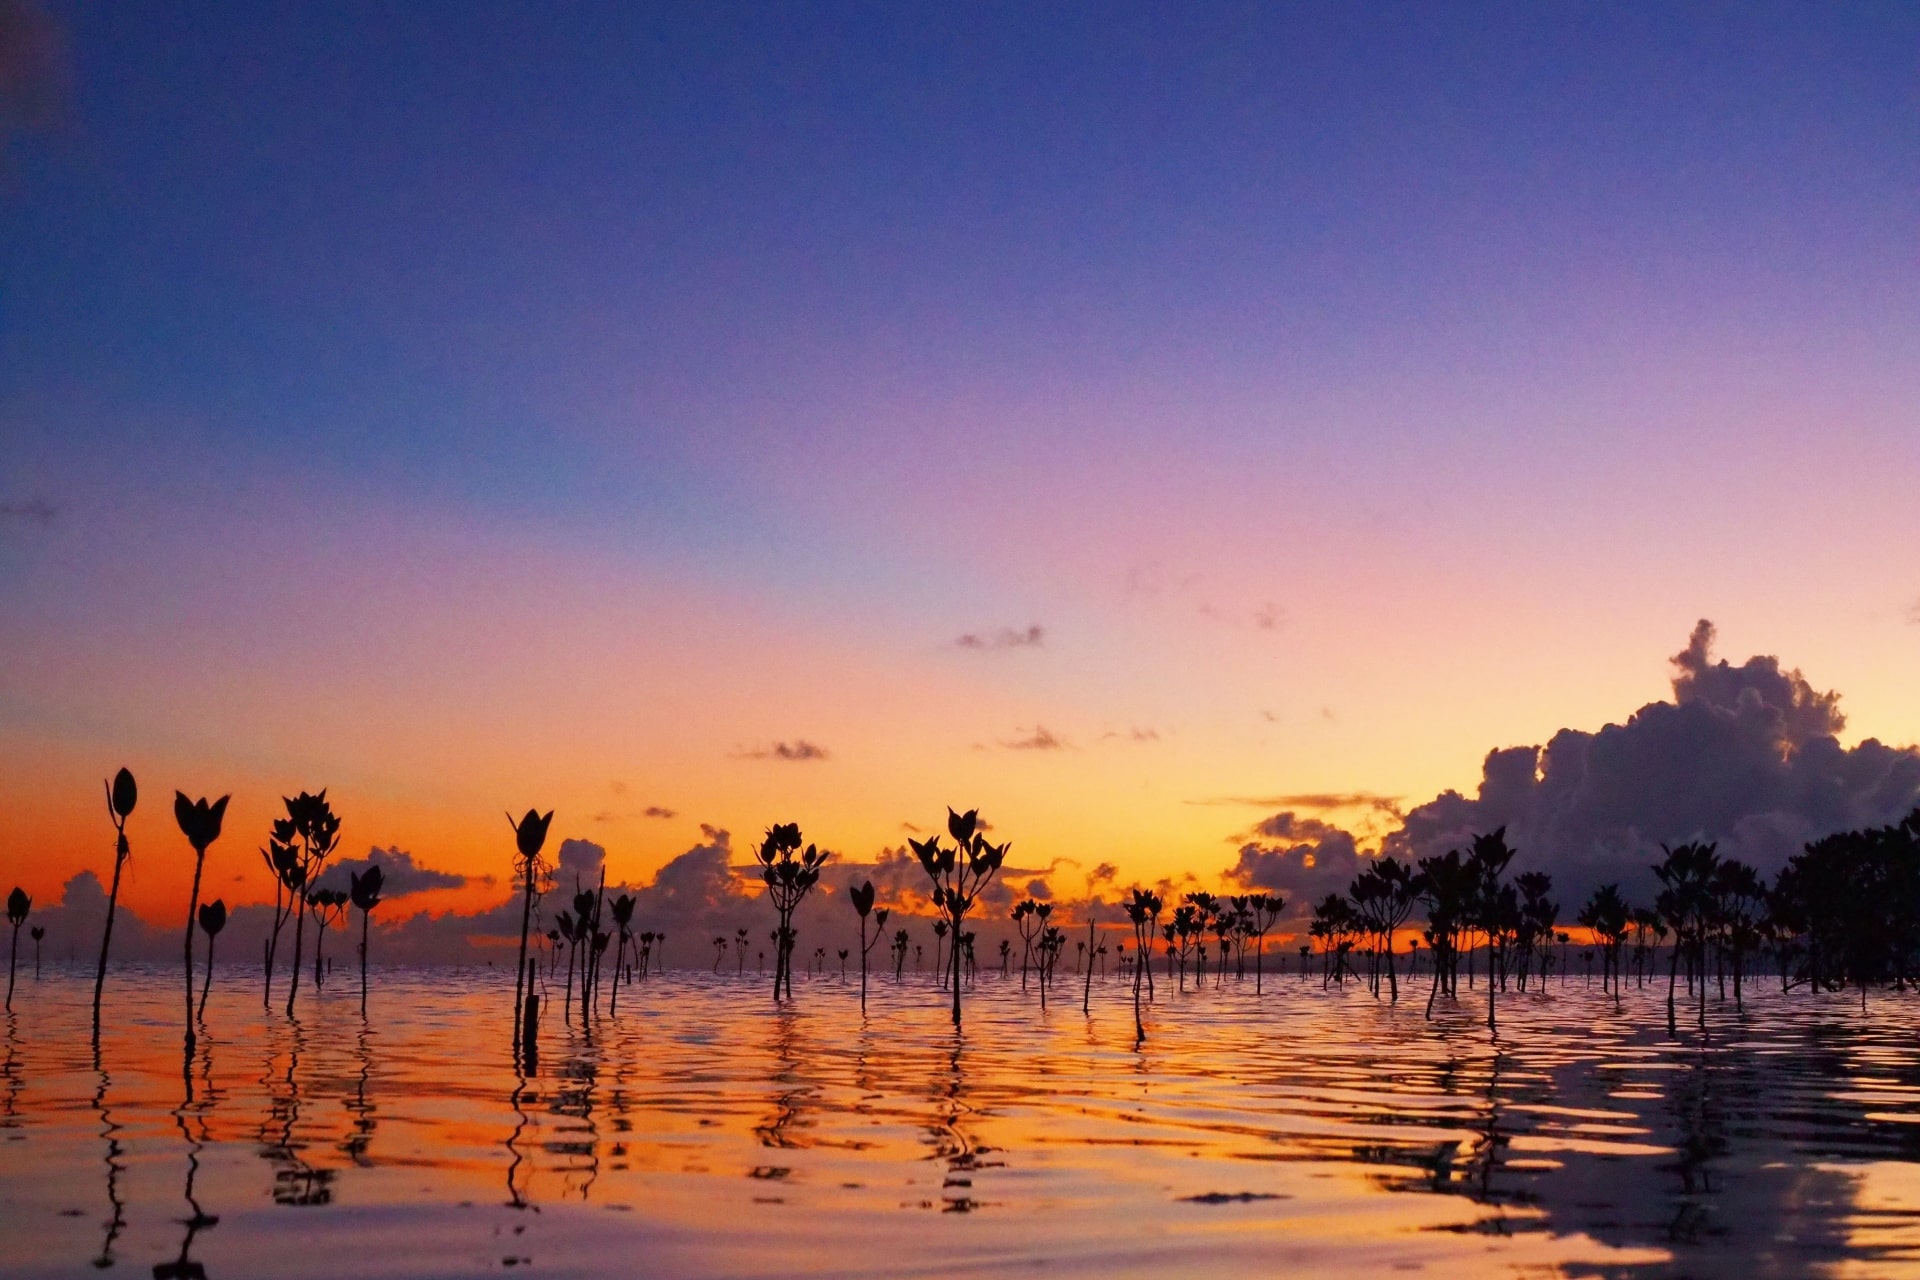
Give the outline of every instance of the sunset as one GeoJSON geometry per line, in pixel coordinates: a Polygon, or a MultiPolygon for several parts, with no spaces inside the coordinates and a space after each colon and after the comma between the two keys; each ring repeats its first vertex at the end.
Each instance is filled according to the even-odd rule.
{"type": "Polygon", "coordinates": [[[0,0],[0,892],[15,888],[0,1165],[0,1273],[264,1274],[265,1259],[379,1224],[415,1249],[324,1274],[463,1275],[525,1265],[569,1275],[1351,1274],[1914,1275],[1920,1110],[1920,301],[1920,11],[1900,6],[109,5],[0,0]],[[182,1249],[177,1171],[189,1145],[221,1193],[182,1249]],[[1798,1099],[1804,1121],[1704,1115],[1727,1093],[1798,1099]],[[1222,1250],[1216,1268],[1173,1262],[1159,1234],[1222,1250]],[[889,1252],[855,1260],[834,1238],[862,1223],[889,1252]],[[1121,1140],[1168,1144],[1130,1167],[1106,1150],[1121,1140]],[[618,1133],[593,1092],[619,1076],[618,1133]]]}

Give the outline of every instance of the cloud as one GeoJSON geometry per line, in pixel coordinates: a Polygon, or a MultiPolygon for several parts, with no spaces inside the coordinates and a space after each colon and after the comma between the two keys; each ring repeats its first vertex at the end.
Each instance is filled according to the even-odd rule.
{"type": "Polygon", "coordinates": [[[1756,656],[1737,666],[1712,659],[1713,626],[1703,620],[1673,659],[1673,700],[1646,704],[1623,722],[1591,732],[1563,728],[1543,746],[1516,746],[1488,752],[1474,796],[1449,791],[1408,811],[1401,827],[1384,840],[1385,852],[1416,858],[1460,845],[1474,832],[1505,826],[1518,853],[1515,869],[1543,869],[1554,875],[1561,902],[1576,903],[1598,883],[1617,879],[1631,896],[1650,897],[1654,887],[1647,865],[1659,856],[1658,844],[1699,838],[1719,842],[1721,853],[1747,860],[1769,876],[1806,842],[1835,831],[1894,822],[1920,802],[1920,750],[1867,740],[1845,749],[1835,736],[1845,724],[1836,693],[1819,691],[1797,670],[1785,669],[1775,656],[1756,656]]]}
{"type": "Polygon", "coordinates": [[[647,818],[665,820],[672,819],[678,816],[679,811],[658,805],[649,805],[643,812],[643,816],[647,818]]]}
{"type": "Polygon", "coordinates": [[[1155,729],[1150,727],[1144,728],[1133,726],[1127,732],[1111,731],[1102,734],[1102,740],[1125,740],[1141,744],[1161,741],[1161,734],[1155,729]]]}
{"type": "Polygon", "coordinates": [[[594,842],[576,838],[564,839],[559,848],[556,861],[556,881],[562,893],[571,894],[576,884],[583,888],[590,888],[596,885],[606,858],[606,848],[594,842]]]}
{"type": "Polygon", "coordinates": [[[1314,812],[1363,809],[1384,813],[1397,818],[1402,815],[1402,797],[1362,791],[1298,793],[1259,797],[1223,797],[1189,800],[1188,804],[1209,806],[1220,805],[1303,810],[1314,812]]]}
{"type": "Polygon", "coordinates": [[[1029,735],[1020,730],[1015,732],[1025,735],[1017,737],[1011,741],[1003,741],[999,745],[1012,750],[1058,750],[1065,749],[1070,745],[1042,725],[1037,725],[1029,735]]]}
{"type": "Polygon", "coordinates": [[[20,500],[0,501],[0,523],[37,523],[43,525],[50,525],[58,514],[58,508],[43,498],[36,497],[20,500]]]}
{"type": "Polygon", "coordinates": [[[392,899],[430,890],[460,888],[470,881],[466,876],[427,867],[416,862],[412,854],[393,846],[384,850],[374,845],[366,857],[341,860],[330,864],[316,882],[317,887],[345,892],[349,888],[351,875],[365,873],[368,867],[377,863],[381,868],[383,879],[382,898],[392,899]]]}
{"type": "Polygon", "coordinates": [[[735,758],[762,760],[776,760],[802,762],[827,760],[831,756],[827,749],[806,739],[796,739],[790,742],[779,740],[770,746],[733,752],[735,758]]]}
{"type": "Polygon", "coordinates": [[[1345,891],[1364,864],[1354,835],[1340,827],[1290,811],[1280,811],[1269,816],[1242,837],[1236,862],[1224,872],[1227,879],[1246,889],[1279,892],[1288,899],[1288,914],[1306,910],[1310,902],[1332,893],[1345,891]]]}
{"type": "Polygon", "coordinates": [[[1043,647],[1045,634],[1043,626],[1032,624],[1023,629],[1005,627],[989,632],[962,634],[953,643],[956,648],[980,651],[1043,647]]]}
{"type": "Polygon", "coordinates": [[[1905,613],[1905,620],[1910,625],[1920,626],[1920,598],[1917,598],[1907,606],[1905,613]]]}

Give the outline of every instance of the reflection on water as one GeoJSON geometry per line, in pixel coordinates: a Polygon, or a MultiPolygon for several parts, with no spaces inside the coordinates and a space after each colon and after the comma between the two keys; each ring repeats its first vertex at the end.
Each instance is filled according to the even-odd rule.
{"type": "Polygon", "coordinates": [[[1091,1018],[984,974],[959,1034],[927,981],[875,982],[862,1020],[856,982],[818,976],[777,1011],[750,974],[670,974],[629,990],[617,1021],[546,1028],[536,1071],[518,1074],[510,1048],[511,991],[496,974],[383,973],[364,1021],[354,989],[322,992],[296,1022],[265,1016],[242,980],[219,985],[192,1055],[181,1055],[170,974],[132,974],[115,986],[101,1044],[89,1043],[87,976],[55,972],[17,999],[0,1060],[0,1270],[11,1276],[71,1275],[93,1266],[182,1279],[210,1275],[464,1275],[526,1265],[557,1275],[935,1275],[1045,1271],[1053,1275],[1368,1274],[1408,1268],[1455,1275],[1920,1275],[1920,1013],[1893,995],[1874,1003],[1766,995],[1672,1040],[1660,996],[1629,993],[1623,1009],[1576,984],[1512,999],[1495,1041],[1474,1006],[1425,1022],[1418,999],[1396,1007],[1315,983],[1163,991],[1137,1047],[1126,981],[1096,978],[1091,1018]]]}

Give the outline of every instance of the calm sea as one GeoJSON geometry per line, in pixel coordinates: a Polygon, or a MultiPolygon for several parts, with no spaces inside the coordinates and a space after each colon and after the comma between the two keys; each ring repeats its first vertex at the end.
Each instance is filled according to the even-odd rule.
{"type": "Polygon", "coordinates": [[[1396,1006],[1294,974],[1159,994],[1137,1046],[1126,984],[1096,978],[1089,1017],[1064,974],[1049,1009],[996,971],[969,989],[965,1033],[956,1034],[931,976],[877,977],[863,1018],[855,978],[798,977],[792,1005],[776,1010],[761,976],[679,972],[622,990],[618,1017],[571,1028],[550,1008],[536,1073],[519,1075],[510,1054],[511,982],[501,972],[376,971],[367,1019],[344,963],[296,1022],[262,1011],[257,971],[221,970],[195,1053],[183,1055],[178,973],[130,969],[112,975],[98,1054],[88,1036],[91,975],[53,969],[21,976],[0,1059],[0,1274],[72,1277],[97,1267],[158,1277],[753,1276],[1600,1275],[1604,1276],[1920,1276],[1920,996],[1785,996],[1764,989],[1669,1039],[1662,991],[1628,991],[1621,1010],[1578,977],[1504,1000],[1497,1039],[1478,1000],[1424,1019],[1422,988],[1396,1006]]]}

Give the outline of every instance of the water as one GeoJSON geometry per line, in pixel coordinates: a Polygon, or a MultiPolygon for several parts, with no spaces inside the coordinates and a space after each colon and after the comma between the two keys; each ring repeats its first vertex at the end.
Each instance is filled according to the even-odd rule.
{"type": "Polygon", "coordinates": [[[128,971],[113,976],[98,1063],[87,1036],[91,976],[52,971],[22,980],[6,1025],[0,1119],[0,1271],[9,1277],[72,1276],[100,1266],[158,1276],[462,1276],[498,1272],[569,1276],[1259,1275],[1920,1275],[1920,1015],[1905,997],[1821,997],[1755,992],[1745,1015],[1714,1011],[1708,1032],[1666,1037],[1663,994],[1628,992],[1623,1011],[1580,981],[1504,1001],[1497,1041],[1478,1001],[1425,1022],[1419,997],[1395,1006],[1292,976],[1161,996],[1138,1049],[1124,984],[1096,979],[1091,1019],[1065,981],[1050,1011],[996,974],[981,976],[958,1037],[929,978],[876,979],[864,1021],[854,979],[800,979],[792,1007],[777,1012],[755,975],[672,974],[622,991],[620,1013],[587,1036],[548,1018],[537,1075],[516,1076],[507,1043],[512,987],[499,973],[377,972],[368,1022],[343,969],[295,1023],[261,1012],[257,973],[219,973],[204,1035],[183,1074],[177,973],[128,971]]]}

